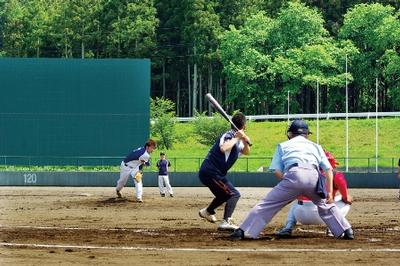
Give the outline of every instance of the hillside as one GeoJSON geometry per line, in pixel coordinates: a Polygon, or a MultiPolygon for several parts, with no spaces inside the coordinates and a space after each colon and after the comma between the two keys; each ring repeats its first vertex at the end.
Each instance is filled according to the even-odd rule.
{"type": "MultiPolygon", "coordinates": [[[[349,165],[360,166],[375,165],[375,119],[349,119],[349,165]]],[[[287,121],[273,122],[253,122],[248,123],[247,132],[253,143],[250,158],[258,161],[257,157],[263,157],[262,161],[268,160],[268,157],[272,157],[276,144],[286,139],[287,121]]],[[[193,134],[193,126],[189,123],[178,123],[176,127],[179,141],[174,145],[173,149],[166,151],[168,158],[177,158],[178,162],[182,166],[190,161],[195,164],[205,156],[210,147],[199,144],[196,138],[193,134]]],[[[398,138],[398,132],[400,132],[400,118],[387,118],[378,120],[379,131],[378,138],[378,150],[379,166],[391,167],[394,159],[395,165],[400,155],[400,142],[398,138]]],[[[320,120],[319,123],[320,144],[335,155],[343,166],[346,152],[346,140],[345,120],[320,120]]],[[[310,130],[315,134],[311,135],[310,139],[316,142],[316,121],[309,121],[310,130]]]]}

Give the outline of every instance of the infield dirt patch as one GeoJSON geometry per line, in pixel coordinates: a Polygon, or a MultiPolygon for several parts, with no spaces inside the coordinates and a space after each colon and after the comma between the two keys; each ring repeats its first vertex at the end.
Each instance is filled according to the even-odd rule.
{"type": "MultiPolygon", "coordinates": [[[[276,239],[274,233],[284,222],[289,207],[284,208],[265,229],[260,239],[234,242],[228,240],[229,233],[217,231],[217,224],[208,223],[198,217],[198,210],[206,206],[213,197],[207,188],[174,188],[175,197],[160,198],[156,187],[144,187],[144,203],[134,202],[133,188],[124,188],[122,199],[116,199],[113,188],[0,187],[0,265],[52,265],[59,264],[72,265],[93,264],[156,265],[239,265],[288,264],[310,265],[325,264],[376,264],[397,265],[400,257],[400,202],[397,198],[398,189],[349,189],[355,200],[348,218],[354,229],[356,238],[352,241],[338,240],[325,236],[325,226],[298,226],[291,239],[276,239]]],[[[271,189],[269,188],[239,188],[242,195],[234,215],[237,222],[242,221],[252,206],[271,189]]],[[[221,207],[216,215],[220,219],[223,211],[221,207]]]]}

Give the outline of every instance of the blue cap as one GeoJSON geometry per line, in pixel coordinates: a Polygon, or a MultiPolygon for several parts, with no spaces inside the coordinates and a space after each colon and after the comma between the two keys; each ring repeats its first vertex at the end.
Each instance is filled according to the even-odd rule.
{"type": "Polygon", "coordinates": [[[293,120],[288,129],[288,132],[292,132],[294,134],[312,134],[312,132],[310,132],[307,124],[304,120],[300,119],[297,119],[293,120]]]}

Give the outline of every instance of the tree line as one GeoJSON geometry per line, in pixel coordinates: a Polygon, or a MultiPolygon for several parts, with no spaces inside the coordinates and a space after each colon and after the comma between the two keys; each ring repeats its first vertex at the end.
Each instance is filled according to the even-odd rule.
{"type": "Polygon", "coordinates": [[[375,111],[375,88],[379,93],[379,111],[400,111],[400,4],[398,0],[365,1],[359,0],[325,1],[321,0],[288,1],[282,0],[49,0],[0,0],[0,57],[111,58],[151,58],[152,64],[151,96],[171,99],[175,103],[176,115],[181,116],[192,116],[197,112],[212,111],[203,96],[209,91],[231,112],[239,109],[248,114],[279,114],[286,113],[289,95],[291,113],[316,113],[316,93],[320,95],[319,112],[345,112],[346,83],[348,88],[350,112],[375,111]]]}

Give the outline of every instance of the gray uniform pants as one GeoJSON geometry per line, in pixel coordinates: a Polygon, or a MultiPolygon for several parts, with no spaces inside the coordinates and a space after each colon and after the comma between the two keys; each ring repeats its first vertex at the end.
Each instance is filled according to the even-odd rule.
{"type": "Polygon", "coordinates": [[[277,212],[300,195],[304,195],[310,198],[318,208],[318,212],[321,218],[336,237],[339,237],[345,230],[350,228],[351,226],[344,216],[343,217],[334,203],[330,204],[327,204],[325,199],[322,199],[316,194],[315,189],[318,177],[318,172],[312,166],[308,167],[294,167],[284,174],[283,180],[280,182],[258,203],[252,209],[246,218],[239,227],[253,238],[257,238],[260,233],[268,222],[274,217],[277,212]]]}

